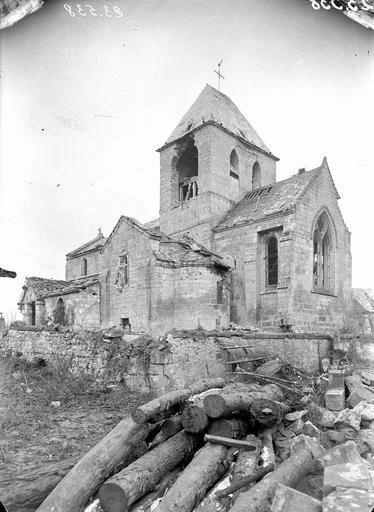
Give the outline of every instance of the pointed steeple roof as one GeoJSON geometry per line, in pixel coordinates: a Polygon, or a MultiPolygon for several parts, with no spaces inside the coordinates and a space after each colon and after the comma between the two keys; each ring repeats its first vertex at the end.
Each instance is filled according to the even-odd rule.
{"type": "Polygon", "coordinates": [[[166,141],[165,145],[168,145],[184,136],[190,132],[209,122],[220,126],[234,135],[255,146],[264,152],[271,154],[269,149],[231,99],[220,91],[207,84],[203,90],[166,141]]]}

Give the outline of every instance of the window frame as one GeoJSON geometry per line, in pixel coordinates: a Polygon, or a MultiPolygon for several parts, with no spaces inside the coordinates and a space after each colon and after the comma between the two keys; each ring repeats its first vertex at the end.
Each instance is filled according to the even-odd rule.
{"type": "Polygon", "coordinates": [[[317,214],[313,224],[312,239],[312,292],[330,295],[334,295],[334,235],[332,224],[328,212],[324,209],[317,214]]]}

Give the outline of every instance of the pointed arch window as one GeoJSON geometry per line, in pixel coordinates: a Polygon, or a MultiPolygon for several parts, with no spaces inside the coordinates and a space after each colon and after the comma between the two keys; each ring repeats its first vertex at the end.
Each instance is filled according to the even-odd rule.
{"type": "Polygon", "coordinates": [[[87,276],[88,269],[88,265],[86,257],[81,260],[81,275],[83,276],[87,276]]]}
{"type": "Polygon", "coordinates": [[[233,149],[230,155],[230,176],[238,180],[239,178],[239,159],[237,153],[235,149],[233,149]]]}
{"type": "Polygon", "coordinates": [[[325,212],[324,212],[318,217],[313,234],[313,282],[314,288],[320,289],[331,290],[332,286],[332,281],[331,277],[332,269],[332,241],[331,230],[329,220],[325,212]]]}
{"type": "Polygon", "coordinates": [[[267,240],[266,245],[266,286],[278,286],[278,242],[277,238],[272,234],[267,240]]]}

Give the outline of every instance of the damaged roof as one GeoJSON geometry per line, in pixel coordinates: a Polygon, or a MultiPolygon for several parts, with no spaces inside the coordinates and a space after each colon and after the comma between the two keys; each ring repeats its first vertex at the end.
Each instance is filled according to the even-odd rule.
{"type": "Polygon", "coordinates": [[[80,291],[99,282],[99,275],[95,275],[78,278],[70,281],[56,280],[37,277],[28,277],[25,282],[24,289],[28,288],[32,288],[37,298],[44,298],[59,295],[64,295],[80,291]]]}
{"type": "Polygon", "coordinates": [[[252,222],[254,222],[272,215],[284,213],[294,208],[298,200],[307,188],[319,175],[323,168],[329,170],[326,159],[324,159],[322,165],[315,169],[308,171],[299,171],[299,173],[289,178],[248,192],[227,214],[224,219],[213,229],[218,230],[231,228],[252,222]]]}
{"type": "Polygon", "coordinates": [[[206,264],[223,268],[229,268],[223,258],[195,241],[190,236],[185,235],[179,239],[174,239],[162,232],[157,225],[156,220],[146,224],[142,224],[134,218],[125,216],[121,216],[105,243],[109,244],[113,234],[121,222],[127,222],[138,229],[147,236],[153,240],[160,242],[159,251],[153,251],[157,260],[166,262],[177,265],[189,265],[206,264]],[[147,226],[156,226],[158,227],[151,227],[147,228],[147,226]]]}
{"type": "Polygon", "coordinates": [[[370,289],[354,288],[353,290],[352,288],[352,293],[353,299],[355,299],[360,306],[367,312],[370,313],[374,313],[374,289],[370,289]]]}
{"type": "Polygon", "coordinates": [[[74,250],[66,254],[66,257],[69,259],[86,253],[92,251],[96,250],[102,247],[105,243],[107,239],[104,236],[101,231],[101,229],[98,230],[98,235],[93,239],[74,250]]]}
{"type": "Polygon", "coordinates": [[[266,145],[238,108],[229,97],[211,86],[208,83],[179,123],[165,143],[167,145],[183,137],[188,133],[195,130],[204,124],[210,122],[220,126],[227,130],[235,136],[257,147],[267,154],[272,154],[266,145]]]}

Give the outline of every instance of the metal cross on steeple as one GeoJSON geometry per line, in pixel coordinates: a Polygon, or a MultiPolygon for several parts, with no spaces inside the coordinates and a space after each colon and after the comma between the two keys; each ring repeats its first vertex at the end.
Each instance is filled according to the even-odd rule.
{"type": "Polygon", "coordinates": [[[225,78],[221,73],[221,65],[223,61],[223,59],[221,59],[221,60],[218,64],[218,71],[216,70],[213,71],[218,75],[218,89],[220,92],[220,80],[225,78]]]}

